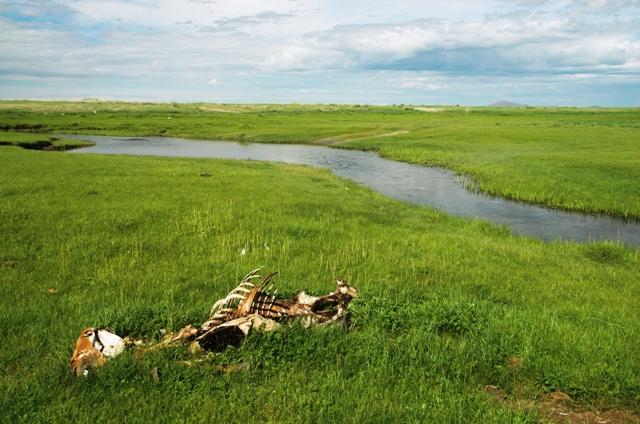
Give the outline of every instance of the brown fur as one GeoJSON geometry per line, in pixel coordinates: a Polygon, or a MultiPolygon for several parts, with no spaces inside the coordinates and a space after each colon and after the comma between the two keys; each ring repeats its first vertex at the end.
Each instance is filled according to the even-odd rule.
{"type": "Polygon", "coordinates": [[[102,353],[93,346],[92,339],[91,337],[96,329],[90,327],[83,330],[76,342],[75,348],[70,361],[70,367],[77,376],[83,375],[86,369],[90,367],[99,367],[105,364],[106,359],[102,353]]]}

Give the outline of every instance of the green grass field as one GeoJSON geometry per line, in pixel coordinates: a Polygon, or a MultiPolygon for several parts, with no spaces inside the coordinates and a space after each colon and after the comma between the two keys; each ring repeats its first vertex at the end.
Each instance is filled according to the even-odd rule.
{"type": "Polygon", "coordinates": [[[640,251],[611,243],[549,243],[518,236],[482,221],[455,218],[434,210],[395,201],[319,169],[255,162],[68,154],[21,149],[59,133],[174,136],[266,142],[303,142],[375,150],[388,157],[411,162],[446,166],[473,177],[476,188],[551,206],[640,218],[640,128],[637,110],[447,108],[433,112],[405,106],[386,107],[273,105],[139,104],[87,102],[0,102],[0,139],[13,146],[0,146],[0,422],[215,422],[537,422],[551,418],[549,395],[559,390],[571,396],[567,411],[606,411],[631,423],[640,419],[640,251]],[[361,294],[352,304],[352,326],[305,329],[297,324],[269,334],[253,333],[240,348],[230,348],[190,368],[180,362],[194,357],[182,346],[139,357],[127,351],[87,378],[75,379],[67,363],[80,330],[87,326],[107,326],[119,333],[156,341],[162,328],[170,331],[206,320],[211,305],[230,290],[246,272],[260,266],[280,273],[277,285],[286,294],[302,288],[321,295],[335,289],[335,278],[346,278],[361,294]],[[221,373],[219,365],[249,364],[249,370],[221,373]],[[150,377],[156,367],[160,378],[150,377]]]}
{"type": "Polygon", "coordinates": [[[286,143],[313,143],[377,151],[385,157],[420,164],[444,166],[470,177],[470,186],[488,193],[554,207],[640,220],[640,109],[599,109],[543,108],[502,109],[457,107],[420,109],[409,106],[267,105],[157,104],[149,103],[0,101],[0,130],[89,134],[181,136],[191,138],[286,143]]]}
{"type": "Polygon", "coordinates": [[[546,393],[560,390],[572,396],[574,408],[640,411],[639,251],[611,244],[551,244],[510,234],[484,222],[454,218],[433,210],[396,202],[318,169],[251,162],[61,154],[4,147],[0,148],[0,335],[0,418],[5,422],[164,421],[195,422],[537,422],[546,415],[539,410],[546,393]],[[132,353],[122,355],[85,379],[74,379],[67,364],[77,333],[86,325],[109,326],[121,334],[157,340],[160,329],[173,330],[204,321],[213,302],[228,292],[248,270],[261,266],[281,273],[277,284],[284,293],[304,288],[320,294],[333,290],[335,278],[345,277],[362,295],[352,303],[352,328],[307,329],[295,325],[270,334],[254,334],[238,349],[232,348],[191,368],[177,361],[192,356],[179,346],[136,359],[132,353]],[[249,370],[221,375],[214,366],[249,362],[249,370]],[[500,401],[483,390],[486,385],[498,386],[507,398],[500,401]],[[157,366],[160,380],[151,379],[150,370],[157,366]]]}

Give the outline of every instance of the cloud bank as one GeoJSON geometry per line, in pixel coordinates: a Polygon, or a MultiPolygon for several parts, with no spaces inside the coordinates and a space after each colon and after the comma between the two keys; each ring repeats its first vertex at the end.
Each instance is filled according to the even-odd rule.
{"type": "Polygon", "coordinates": [[[491,0],[434,2],[409,0],[400,5],[384,0],[367,2],[324,0],[219,1],[203,0],[26,0],[22,1],[0,0],[0,98],[71,98],[94,97],[193,101],[304,102],[332,102],[482,104],[503,98],[532,104],[601,105],[637,105],[640,101],[640,2],[636,0],[523,0],[517,1],[491,0]]]}

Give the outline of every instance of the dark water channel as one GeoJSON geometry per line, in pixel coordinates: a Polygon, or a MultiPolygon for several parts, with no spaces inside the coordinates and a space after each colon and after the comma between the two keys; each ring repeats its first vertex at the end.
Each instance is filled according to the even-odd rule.
{"type": "Polygon", "coordinates": [[[466,190],[453,172],[438,168],[431,168],[383,159],[374,153],[304,145],[255,144],[213,141],[191,141],[182,139],[154,137],[66,136],[94,141],[97,145],[71,151],[74,155],[90,153],[235,159],[246,159],[308,165],[327,168],[340,177],[347,178],[396,199],[434,207],[453,215],[485,219],[496,224],[508,226],[514,233],[532,236],[546,240],[567,240],[581,242],[603,240],[618,241],[628,245],[640,246],[640,223],[630,222],[599,216],[591,216],[555,210],[484,195],[466,190]]]}

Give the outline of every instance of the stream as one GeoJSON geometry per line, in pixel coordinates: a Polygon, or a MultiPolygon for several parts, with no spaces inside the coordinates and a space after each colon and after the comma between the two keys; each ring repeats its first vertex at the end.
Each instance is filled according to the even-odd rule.
{"type": "Polygon", "coordinates": [[[68,154],[113,154],[254,160],[308,165],[330,169],[336,175],[351,180],[395,199],[433,207],[456,216],[478,218],[509,227],[516,234],[526,235],[546,240],[560,240],[582,242],[607,240],[620,242],[627,245],[640,246],[640,222],[629,222],[604,216],[593,216],[547,208],[478,193],[465,189],[460,178],[450,171],[445,169],[421,166],[385,159],[375,153],[307,145],[277,144],[251,144],[221,141],[198,141],[175,138],[153,137],[128,137],[65,135],[64,137],[95,141],[95,146],[72,150],[68,154]]]}

